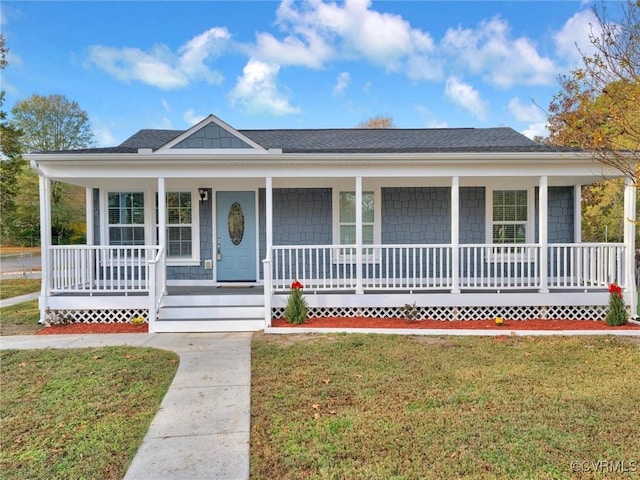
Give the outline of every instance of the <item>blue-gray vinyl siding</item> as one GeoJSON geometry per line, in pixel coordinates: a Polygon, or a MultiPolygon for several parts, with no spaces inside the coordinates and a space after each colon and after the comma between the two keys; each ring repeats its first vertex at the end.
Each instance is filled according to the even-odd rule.
{"type": "MultiPolygon", "coordinates": [[[[326,245],[332,243],[332,188],[277,188],[272,190],[272,206],[273,214],[272,221],[273,245],[326,245]]],[[[266,258],[266,214],[265,189],[259,189],[259,232],[260,258],[266,258]]],[[[260,264],[260,277],[263,278],[262,264],[260,264]]]]}
{"type": "MultiPolygon", "coordinates": [[[[446,244],[451,242],[451,204],[449,187],[392,187],[381,189],[381,244],[446,244]]],[[[278,188],[273,190],[273,245],[327,245],[333,243],[332,188],[278,188]]],[[[460,187],[460,244],[486,243],[485,234],[486,215],[485,208],[486,192],[484,187],[460,187]]],[[[201,262],[199,266],[171,266],[167,268],[167,279],[172,280],[212,280],[213,270],[204,270],[204,259],[213,259],[212,192],[209,188],[207,201],[200,203],[199,215],[200,229],[200,254],[201,262]]],[[[549,243],[572,243],[574,218],[574,187],[549,187],[549,243]]],[[[260,189],[258,193],[259,209],[259,259],[266,257],[266,214],[265,189],[260,189]]],[[[100,237],[100,216],[99,189],[93,189],[94,205],[94,236],[98,244],[100,237]]],[[[536,188],[535,197],[536,243],[539,239],[537,224],[539,192],[536,188]]],[[[263,278],[262,262],[259,262],[260,278],[263,278]]],[[[473,274],[464,269],[461,274],[473,274]]],[[[462,263],[466,262],[466,258],[461,258],[462,263]]],[[[550,262],[557,260],[550,257],[550,262]]]]}
{"type": "Polygon", "coordinates": [[[253,147],[221,127],[213,124],[209,124],[178,143],[171,148],[178,149],[187,148],[222,149],[226,148],[233,149],[251,149],[253,147]]]}

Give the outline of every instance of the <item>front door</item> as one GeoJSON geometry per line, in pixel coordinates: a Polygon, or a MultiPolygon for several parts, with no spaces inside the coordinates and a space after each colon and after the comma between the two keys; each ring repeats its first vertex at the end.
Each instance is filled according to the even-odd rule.
{"type": "Polygon", "coordinates": [[[216,223],[217,239],[216,246],[217,280],[222,282],[227,281],[256,281],[256,270],[257,256],[256,249],[256,221],[255,192],[249,191],[233,191],[216,193],[216,223]]]}

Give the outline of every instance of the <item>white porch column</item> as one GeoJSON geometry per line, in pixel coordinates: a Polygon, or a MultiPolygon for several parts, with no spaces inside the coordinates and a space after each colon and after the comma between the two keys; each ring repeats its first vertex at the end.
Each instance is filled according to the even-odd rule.
{"type": "Polygon", "coordinates": [[[356,232],[356,260],[355,264],[356,274],[356,287],[355,294],[364,294],[363,285],[362,269],[363,259],[363,254],[362,249],[363,245],[362,226],[363,221],[362,208],[362,177],[359,176],[355,178],[355,194],[356,232]]]}
{"type": "Polygon", "coordinates": [[[637,188],[630,178],[625,178],[624,201],[624,243],[626,247],[625,258],[625,266],[626,300],[630,307],[630,312],[631,318],[636,318],[638,314],[637,307],[637,300],[635,260],[636,201],[637,188]]]}
{"type": "Polygon", "coordinates": [[[266,258],[271,259],[271,252],[273,244],[273,205],[272,201],[273,189],[273,184],[272,177],[267,177],[265,180],[265,221],[266,243],[266,258]]]}
{"type": "Polygon", "coordinates": [[[158,191],[158,245],[165,249],[165,255],[167,255],[166,247],[167,249],[166,232],[167,228],[166,205],[166,198],[165,177],[159,177],[157,189],[158,191]]]}
{"type": "Polygon", "coordinates": [[[459,176],[453,176],[451,182],[451,225],[452,267],[452,286],[451,293],[460,293],[459,283],[459,279],[460,247],[459,249],[460,213],[459,184],[459,176]]]}
{"type": "Polygon", "coordinates": [[[41,293],[39,301],[40,313],[40,323],[44,323],[46,318],[47,302],[51,280],[51,262],[50,258],[51,234],[51,183],[50,179],[41,174],[39,179],[40,226],[41,262],[42,275],[41,286],[41,293]]]}
{"type": "Polygon", "coordinates": [[[548,284],[548,176],[541,176],[539,180],[539,203],[538,207],[539,221],[539,226],[538,230],[539,234],[540,256],[540,286],[539,293],[549,293],[548,284]]]}
{"type": "Polygon", "coordinates": [[[574,243],[581,243],[582,241],[581,229],[582,229],[581,217],[582,213],[582,200],[581,196],[582,192],[582,185],[575,185],[574,188],[574,243]]]}
{"type": "Polygon", "coordinates": [[[263,259],[263,277],[264,283],[263,287],[264,303],[265,327],[270,327],[272,318],[271,312],[272,268],[273,224],[273,204],[272,200],[273,190],[273,186],[272,177],[266,177],[265,182],[265,244],[266,246],[265,259],[263,259]]]}
{"type": "Polygon", "coordinates": [[[93,188],[88,187],[86,189],[85,209],[86,221],[86,245],[94,245],[94,218],[93,213],[94,209],[93,196],[93,188]]]}

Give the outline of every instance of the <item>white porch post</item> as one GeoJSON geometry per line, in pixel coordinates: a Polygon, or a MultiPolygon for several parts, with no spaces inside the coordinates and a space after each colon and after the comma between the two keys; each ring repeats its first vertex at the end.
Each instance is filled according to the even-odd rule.
{"type": "Polygon", "coordinates": [[[451,269],[452,267],[452,286],[451,293],[460,293],[459,282],[459,276],[460,272],[459,267],[460,260],[459,235],[460,210],[459,195],[459,176],[453,176],[451,182],[451,234],[452,256],[451,269]]]}
{"type": "Polygon", "coordinates": [[[362,177],[359,176],[355,178],[355,200],[356,204],[355,208],[356,218],[356,260],[355,264],[356,272],[356,285],[355,294],[364,294],[362,270],[363,258],[362,245],[363,247],[362,224],[363,219],[362,210],[362,177]]]}
{"type": "Polygon", "coordinates": [[[88,187],[86,189],[85,209],[86,221],[86,245],[94,245],[94,221],[93,212],[94,208],[93,197],[93,188],[88,187]]]}
{"type": "Polygon", "coordinates": [[[158,177],[158,184],[157,188],[158,192],[158,244],[160,247],[165,249],[165,255],[167,254],[166,249],[167,245],[166,238],[167,223],[166,212],[166,198],[165,177],[158,177]]]}
{"type": "Polygon", "coordinates": [[[582,192],[582,185],[575,185],[574,188],[574,243],[581,243],[582,241],[581,229],[582,229],[581,217],[582,213],[582,200],[581,196],[582,192]]]}
{"type": "Polygon", "coordinates": [[[272,260],[273,232],[273,204],[272,200],[273,190],[272,176],[265,179],[265,242],[266,250],[265,259],[263,259],[264,303],[265,327],[270,327],[272,318],[271,310],[272,270],[271,264],[272,260]]]}
{"type": "Polygon", "coordinates": [[[539,180],[539,204],[538,208],[539,212],[539,229],[540,261],[540,293],[549,293],[548,284],[548,176],[541,176],[539,180]]]}
{"type": "Polygon", "coordinates": [[[635,248],[636,212],[636,186],[631,179],[625,178],[624,201],[624,243],[626,248],[625,257],[625,268],[626,300],[630,307],[630,312],[631,318],[636,318],[638,314],[637,307],[637,299],[635,261],[635,248]]]}
{"type": "Polygon", "coordinates": [[[52,274],[51,269],[50,250],[51,242],[51,183],[50,179],[41,174],[39,178],[40,224],[41,262],[42,275],[41,286],[41,294],[39,299],[40,315],[40,322],[43,324],[46,318],[47,302],[52,274]]]}

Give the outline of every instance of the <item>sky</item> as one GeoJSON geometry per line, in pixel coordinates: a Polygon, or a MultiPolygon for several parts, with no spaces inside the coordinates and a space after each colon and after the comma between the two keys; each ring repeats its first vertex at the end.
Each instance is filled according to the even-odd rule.
{"type": "MultiPolygon", "coordinates": [[[[0,24],[9,51],[7,68],[2,72],[2,88],[6,93],[4,111],[35,93],[40,95],[63,94],[87,112],[95,135],[95,146],[115,146],[142,128],[187,129],[211,113],[237,129],[320,128],[351,128],[373,116],[390,116],[398,128],[511,127],[528,136],[545,135],[545,113],[554,95],[560,91],[558,77],[580,66],[579,48],[589,53],[589,34],[595,21],[590,1],[383,1],[349,0],[342,2],[316,0],[248,1],[2,1],[0,24]]],[[[612,2],[609,7],[613,18],[620,2],[612,2]]]]}

